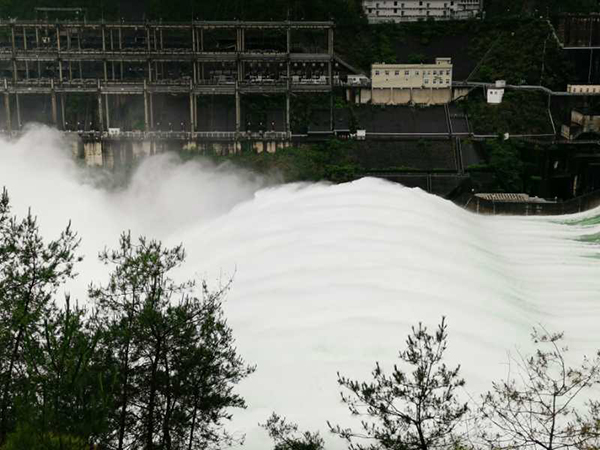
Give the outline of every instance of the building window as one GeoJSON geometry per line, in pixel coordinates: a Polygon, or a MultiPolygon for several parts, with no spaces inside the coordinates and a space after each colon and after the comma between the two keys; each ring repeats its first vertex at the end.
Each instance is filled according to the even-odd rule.
{"type": "Polygon", "coordinates": [[[419,75],[419,71],[418,70],[414,73],[417,75],[419,75]]]}
{"type": "Polygon", "coordinates": [[[410,71],[406,70],[405,73],[406,76],[410,75],[410,71]]]}
{"type": "Polygon", "coordinates": [[[399,74],[400,74],[398,70],[396,71],[395,72],[395,76],[399,76],[399,74]]]}
{"type": "Polygon", "coordinates": [[[387,69],[385,72],[386,77],[387,76],[389,76],[389,72],[387,69]]]}
{"type": "Polygon", "coordinates": [[[426,79],[424,80],[425,84],[429,84],[429,79],[426,79]]]}
{"type": "Polygon", "coordinates": [[[380,74],[379,70],[376,70],[375,73],[376,76],[379,76],[380,74]]]}
{"type": "Polygon", "coordinates": [[[446,83],[449,84],[450,84],[450,80],[448,79],[446,79],[446,83]]]}
{"type": "Polygon", "coordinates": [[[435,70],[433,70],[433,75],[437,75],[437,71],[435,70]]]}

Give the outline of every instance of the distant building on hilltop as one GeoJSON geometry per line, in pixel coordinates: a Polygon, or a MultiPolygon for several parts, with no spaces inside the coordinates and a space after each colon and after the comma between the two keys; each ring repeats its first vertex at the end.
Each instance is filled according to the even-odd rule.
{"type": "Polygon", "coordinates": [[[363,0],[363,7],[369,23],[375,24],[389,22],[411,22],[430,19],[439,20],[464,20],[477,16],[481,10],[482,0],[424,0],[414,1],[392,0],[363,0]]]}

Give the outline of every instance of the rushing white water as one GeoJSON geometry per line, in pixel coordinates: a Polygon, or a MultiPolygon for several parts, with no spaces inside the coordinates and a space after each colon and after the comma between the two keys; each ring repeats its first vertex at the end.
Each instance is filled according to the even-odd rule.
{"type": "MultiPolygon", "coordinates": [[[[491,381],[506,375],[506,352],[518,346],[527,350],[531,328],[540,323],[552,331],[565,331],[571,348],[579,355],[600,347],[598,320],[600,309],[600,250],[594,242],[583,242],[581,238],[600,232],[598,221],[577,222],[578,217],[556,219],[475,216],[422,191],[372,179],[334,186],[324,184],[267,186],[265,181],[242,171],[200,163],[182,163],[173,156],[162,155],[145,160],[125,189],[108,191],[84,169],[76,165],[54,131],[35,128],[17,143],[0,143],[0,184],[8,187],[16,213],[23,215],[29,206],[39,217],[45,234],[54,237],[70,218],[83,239],[82,250],[86,257],[72,291],[82,298],[88,283],[106,276],[94,256],[105,246],[115,246],[120,232],[127,229],[174,244],[183,241],[190,257],[181,275],[205,278],[213,285],[235,273],[233,288],[225,309],[236,336],[240,353],[258,370],[238,388],[250,407],[236,413],[230,429],[247,434],[246,449],[269,449],[270,441],[259,426],[273,410],[299,423],[302,429],[321,430],[331,449],[345,448],[342,442],[326,433],[326,420],[345,425],[351,423],[349,413],[340,402],[335,373],[366,379],[376,360],[390,368],[412,325],[421,321],[433,328],[445,314],[450,326],[449,364],[461,363],[467,383],[465,394],[476,395],[488,389],[491,381]]],[[[580,217],[598,217],[599,210],[580,217]]]]}

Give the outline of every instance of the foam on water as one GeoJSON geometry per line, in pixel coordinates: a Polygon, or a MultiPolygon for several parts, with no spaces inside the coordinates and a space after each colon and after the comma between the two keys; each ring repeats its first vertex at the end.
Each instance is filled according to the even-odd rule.
{"type": "Polygon", "coordinates": [[[125,189],[107,190],[89,172],[75,164],[54,131],[35,128],[17,143],[0,143],[0,184],[8,187],[16,213],[23,214],[29,205],[40,218],[44,232],[53,237],[70,218],[83,239],[82,250],[86,256],[78,282],[68,288],[81,297],[89,281],[103,279],[105,270],[95,261],[95,254],[106,245],[114,247],[120,231],[127,229],[173,244],[183,242],[190,256],[180,276],[205,278],[212,284],[236,274],[226,310],[242,355],[257,366],[257,372],[238,387],[250,407],[235,414],[231,429],[247,435],[246,448],[256,450],[270,448],[266,433],[256,425],[275,411],[299,423],[303,429],[322,430],[330,448],[345,448],[342,442],[326,434],[326,419],[344,425],[351,423],[348,412],[340,402],[335,373],[366,379],[375,361],[391,367],[412,324],[422,321],[433,328],[443,314],[450,324],[449,364],[461,363],[467,383],[465,395],[477,395],[490,387],[490,381],[506,375],[506,353],[517,346],[527,349],[530,329],[539,323],[554,331],[564,330],[575,354],[590,353],[600,345],[597,329],[600,310],[600,250],[597,237],[600,232],[600,211],[564,218],[483,217],[472,215],[443,200],[420,191],[374,179],[365,179],[343,185],[303,184],[272,186],[252,174],[203,162],[183,163],[173,156],[162,155],[145,160],[125,189]]]}

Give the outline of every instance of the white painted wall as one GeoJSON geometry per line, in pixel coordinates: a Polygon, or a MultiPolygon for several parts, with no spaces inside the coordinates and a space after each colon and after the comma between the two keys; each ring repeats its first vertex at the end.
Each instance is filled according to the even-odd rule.
{"type": "Polygon", "coordinates": [[[438,20],[462,20],[474,17],[480,12],[481,6],[481,0],[420,0],[414,1],[392,0],[363,0],[363,7],[368,19],[370,23],[395,22],[401,22],[423,20],[430,18],[438,20]]]}

